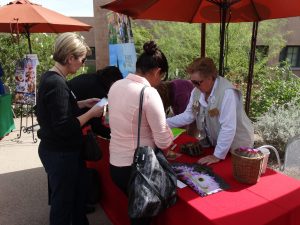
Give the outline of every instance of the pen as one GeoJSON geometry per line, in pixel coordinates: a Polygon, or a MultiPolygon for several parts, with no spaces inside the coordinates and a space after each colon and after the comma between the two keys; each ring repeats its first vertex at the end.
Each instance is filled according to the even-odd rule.
{"type": "Polygon", "coordinates": [[[177,144],[174,144],[171,148],[172,152],[177,146],[177,144]]]}

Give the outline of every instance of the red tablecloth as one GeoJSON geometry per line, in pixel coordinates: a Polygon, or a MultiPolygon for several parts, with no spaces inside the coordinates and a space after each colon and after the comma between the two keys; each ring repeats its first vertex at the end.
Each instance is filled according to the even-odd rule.
{"type": "MultiPolygon", "coordinates": [[[[229,155],[226,160],[211,166],[214,172],[226,181],[230,185],[230,189],[204,197],[201,197],[188,187],[178,190],[178,202],[173,206],[154,219],[153,225],[181,225],[185,224],[220,225],[300,225],[300,181],[294,179],[269,169],[262,176],[257,184],[253,185],[247,185],[239,183],[234,179],[232,174],[231,159],[229,155]]],[[[113,183],[110,177],[109,168],[109,141],[99,138],[99,143],[103,152],[103,159],[98,162],[88,162],[88,166],[97,169],[99,173],[101,184],[101,198],[100,202],[104,210],[114,225],[129,225],[130,223],[127,214],[127,198],[113,183]]],[[[182,135],[174,141],[178,144],[194,141],[196,140],[186,135],[182,135]]],[[[181,162],[193,162],[198,160],[184,155],[175,160],[181,162]]],[[[209,154],[211,150],[207,150],[205,154],[209,154]]]]}

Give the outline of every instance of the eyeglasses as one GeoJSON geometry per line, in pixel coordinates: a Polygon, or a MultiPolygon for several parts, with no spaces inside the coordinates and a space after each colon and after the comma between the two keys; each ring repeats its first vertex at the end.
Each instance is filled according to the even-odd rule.
{"type": "Polygon", "coordinates": [[[192,83],[196,86],[200,86],[203,82],[204,80],[199,81],[197,80],[191,80],[192,83]]]}
{"type": "Polygon", "coordinates": [[[82,64],[84,64],[87,58],[86,57],[81,60],[82,64]]]}

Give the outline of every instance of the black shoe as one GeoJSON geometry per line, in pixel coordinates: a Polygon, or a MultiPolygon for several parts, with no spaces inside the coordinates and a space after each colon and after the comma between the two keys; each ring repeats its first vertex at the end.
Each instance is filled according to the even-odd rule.
{"type": "Polygon", "coordinates": [[[96,209],[95,206],[87,205],[85,207],[85,213],[88,214],[95,212],[96,209]]]}

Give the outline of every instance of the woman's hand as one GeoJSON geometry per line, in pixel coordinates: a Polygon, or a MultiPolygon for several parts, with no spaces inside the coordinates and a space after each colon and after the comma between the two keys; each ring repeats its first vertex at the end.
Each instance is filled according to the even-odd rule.
{"type": "Polygon", "coordinates": [[[94,106],[87,112],[89,113],[91,118],[100,117],[103,115],[104,107],[104,106],[95,105],[94,103],[94,106]]]}
{"type": "Polygon", "coordinates": [[[97,105],[93,104],[95,105],[85,113],[78,117],[76,118],[79,120],[80,124],[80,126],[82,126],[87,123],[90,119],[97,117],[101,117],[103,113],[104,109],[104,106],[100,106],[96,104],[97,105]]]}
{"type": "Polygon", "coordinates": [[[165,156],[169,159],[173,159],[177,157],[176,151],[175,153],[174,151],[177,146],[177,144],[173,143],[172,142],[171,146],[170,146],[167,148],[162,150],[165,156]]]}
{"type": "Polygon", "coordinates": [[[80,101],[77,102],[79,108],[92,108],[95,104],[99,102],[101,100],[98,98],[92,98],[88,99],[80,101]]]}
{"type": "Polygon", "coordinates": [[[199,164],[204,164],[208,165],[219,162],[220,160],[220,159],[213,155],[209,155],[205,157],[204,157],[199,160],[198,161],[199,164]]]}

